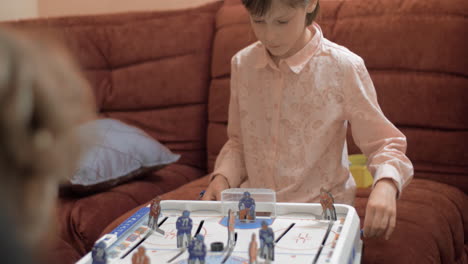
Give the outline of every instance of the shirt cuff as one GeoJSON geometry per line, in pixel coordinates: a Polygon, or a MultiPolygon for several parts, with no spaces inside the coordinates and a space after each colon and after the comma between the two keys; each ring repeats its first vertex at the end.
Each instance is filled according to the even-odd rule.
{"type": "Polygon", "coordinates": [[[212,173],[209,177],[209,182],[210,184],[212,180],[213,181],[215,177],[219,177],[217,176],[225,178],[225,179],[228,183],[230,189],[231,188],[230,185],[231,187],[229,180],[223,175],[219,173],[212,173]]]}
{"type": "Polygon", "coordinates": [[[230,163],[226,163],[214,170],[210,177],[210,183],[214,178],[214,177],[219,175],[224,177],[226,178],[230,188],[237,188],[240,186],[241,182],[241,171],[232,164],[232,166],[230,163]]]}
{"type": "Polygon", "coordinates": [[[388,164],[380,164],[382,165],[378,165],[378,168],[375,173],[372,188],[374,188],[377,182],[382,179],[391,179],[394,183],[397,188],[397,199],[400,198],[402,189],[402,185],[401,178],[399,171],[392,165],[388,164]]]}

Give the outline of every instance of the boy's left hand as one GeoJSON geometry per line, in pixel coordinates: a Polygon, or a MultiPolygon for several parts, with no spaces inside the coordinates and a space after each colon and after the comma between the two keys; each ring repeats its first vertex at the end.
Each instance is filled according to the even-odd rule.
{"type": "Polygon", "coordinates": [[[385,235],[385,239],[388,240],[394,229],[396,224],[396,202],[397,188],[391,179],[384,178],[377,182],[369,197],[366,209],[366,214],[364,222],[364,236],[370,238],[385,235]]]}

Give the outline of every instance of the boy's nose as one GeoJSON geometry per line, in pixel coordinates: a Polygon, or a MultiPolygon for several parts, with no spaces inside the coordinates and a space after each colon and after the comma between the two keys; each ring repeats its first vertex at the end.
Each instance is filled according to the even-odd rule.
{"type": "Polygon", "coordinates": [[[271,46],[276,45],[275,42],[276,42],[276,38],[274,33],[273,30],[267,28],[265,31],[264,38],[265,36],[265,41],[267,44],[267,45],[271,46]]]}

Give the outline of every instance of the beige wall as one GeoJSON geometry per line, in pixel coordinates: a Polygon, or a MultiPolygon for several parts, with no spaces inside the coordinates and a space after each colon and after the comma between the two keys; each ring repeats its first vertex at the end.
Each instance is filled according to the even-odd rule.
{"type": "MultiPolygon", "coordinates": [[[[174,9],[195,6],[218,0],[36,0],[38,3],[38,12],[40,17],[49,16],[78,15],[87,14],[113,13],[118,12],[163,9],[174,9]]],[[[5,0],[8,1],[17,1],[15,0],[5,0]]]]}
{"type": "Polygon", "coordinates": [[[20,19],[38,17],[38,0],[0,0],[0,21],[20,19]]]}
{"type": "Polygon", "coordinates": [[[89,14],[112,13],[118,12],[171,9],[183,8],[196,6],[215,1],[222,1],[220,0],[0,0],[0,21],[21,19],[52,16],[78,15],[89,14]]]}

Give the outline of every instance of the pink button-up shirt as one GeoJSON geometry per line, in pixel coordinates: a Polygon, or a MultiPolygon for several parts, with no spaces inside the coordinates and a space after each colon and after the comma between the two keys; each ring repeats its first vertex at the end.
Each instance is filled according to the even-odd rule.
{"type": "Polygon", "coordinates": [[[219,174],[226,177],[231,188],[237,187],[248,188],[269,188],[276,191],[278,201],[291,202],[319,202],[320,187],[330,190],[337,203],[352,204],[355,196],[355,182],[349,171],[346,137],[348,121],[352,126],[352,134],[356,143],[368,158],[368,166],[374,178],[374,183],[383,178],[392,178],[400,194],[403,187],[408,184],[413,174],[413,168],[409,159],[405,156],[406,146],[406,138],[383,114],[378,104],[375,89],[362,59],[347,49],[324,38],[319,25],[315,24],[312,28],[313,37],[301,50],[291,57],[282,60],[276,65],[263,45],[259,41],[238,52],[232,59],[231,80],[231,93],[229,109],[228,138],[217,159],[212,177],[219,174]]]}

